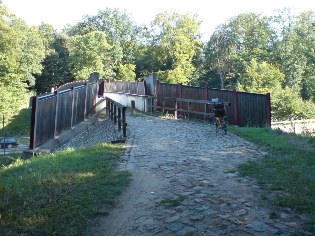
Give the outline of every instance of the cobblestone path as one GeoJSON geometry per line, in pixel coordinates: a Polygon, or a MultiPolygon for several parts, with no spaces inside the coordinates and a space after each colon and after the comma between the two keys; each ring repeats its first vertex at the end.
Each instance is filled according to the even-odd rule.
{"type": "Polygon", "coordinates": [[[130,185],[120,197],[116,206],[107,217],[100,219],[99,227],[94,228],[90,234],[111,236],[116,235],[130,236],[135,235],[289,235],[300,230],[303,222],[307,220],[305,215],[299,216],[287,208],[281,208],[270,205],[261,198],[261,191],[253,180],[239,177],[237,170],[238,165],[261,156],[262,152],[254,145],[230,133],[226,135],[221,133],[217,134],[209,124],[195,121],[164,119],[152,116],[139,115],[135,117],[128,115],[128,136],[125,155],[119,168],[130,171],[133,177],[130,185]]]}

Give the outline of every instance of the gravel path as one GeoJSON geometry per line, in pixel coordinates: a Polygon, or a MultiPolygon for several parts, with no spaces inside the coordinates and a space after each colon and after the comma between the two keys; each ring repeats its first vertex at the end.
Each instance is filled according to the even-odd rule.
{"type": "MultiPolygon", "coordinates": [[[[164,119],[152,116],[141,115],[127,117],[128,127],[128,136],[125,155],[119,169],[131,171],[133,178],[131,184],[118,200],[117,205],[108,216],[100,219],[98,226],[90,230],[86,235],[104,235],[108,236],[117,235],[247,235],[289,235],[300,231],[304,223],[309,220],[308,215],[297,215],[288,208],[282,208],[273,206],[261,199],[261,190],[253,180],[239,177],[236,169],[239,164],[261,157],[263,153],[254,145],[232,134],[215,134],[214,128],[206,123],[182,120],[164,119]]],[[[304,232],[307,236],[309,232],[304,232]]]]}
{"type": "Polygon", "coordinates": [[[122,138],[122,136],[121,132],[118,132],[115,128],[112,121],[105,114],[105,110],[99,113],[97,117],[97,122],[93,125],[88,126],[88,130],[84,132],[77,136],[67,143],[61,146],[58,150],[61,150],[69,147],[73,148],[84,147],[93,146],[101,142],[110,142],[118,140],[122,138]]]}

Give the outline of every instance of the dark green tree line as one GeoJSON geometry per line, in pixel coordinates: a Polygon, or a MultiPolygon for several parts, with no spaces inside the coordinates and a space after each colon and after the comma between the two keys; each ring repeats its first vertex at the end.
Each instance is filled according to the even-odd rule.
{"type": "Polygon", "coordinates": [[[67,26],[60,34],[51,26],[44,23],[37,27],[29,27],[20,19],[9,13],[0,1],[0,31],[0,82],[1,111],[9,116],[27,101],[31,93],[49,92],[51,88],[75,80],[87,79],[91,72],[98,71],[103,79],[112,80],[141,80],[146,73],[158,73],[160,81],[197,85],[207,84],[211,87],[232,89],[236,88],[241,91],[261,93],[271,92],[274,119],[290,119],[314,117],[315,87],[315,12],[305,12],[295,16],[287,8],[270,17],[255,13],[240,14],[219,25],[211,36],[208,42],[202,43],[197,15],[163,12],[156,15],[149,28],[137,25],[127,13],[118,9],[102,9],[95,15],[85,16],[78,24],[67,26]],[[20,99],[8,102],[19,93],[20,99]]]}

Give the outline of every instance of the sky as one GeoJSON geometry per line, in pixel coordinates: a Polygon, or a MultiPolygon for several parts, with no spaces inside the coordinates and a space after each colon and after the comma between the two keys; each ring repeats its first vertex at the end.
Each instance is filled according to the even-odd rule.
{"type": "Polygon", "coordinates": [[[143,24],[149,26],[156,14],[165,11],[175,11],[181,13],[187,13],[196,14],[201,22],[200,30],[203,41],[207,41],[217,26],[225,22],[232,17],[241,13],[252,12],[262,13],[271,16],[276,9],[286,8],[290,8],[297,13],[307,10],[315,11],[315,0],[214,0],[155,0],[2,0],[4,5],[8,7],[9,11],[25,21],[29,25],[40,25],[41,22],[49,23],[56,29],[60,31],[67,24],[74,24],[81,20],[84,15],[93,15],[97,14],[99,10],[107,8],[118,8],[127,12],[130,16],[132,20],[141,25],[143,24]]]}

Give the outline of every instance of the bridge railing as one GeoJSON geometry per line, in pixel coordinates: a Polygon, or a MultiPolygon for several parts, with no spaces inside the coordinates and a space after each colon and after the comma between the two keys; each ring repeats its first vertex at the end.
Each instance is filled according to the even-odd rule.
{"type": "MultiPolygon", "coordinates": [[[[175,108],[175,101],[166,98],[193,99],[198,100],[206,100],[211,101],[211,99],[217,98],[222,101],[232,104],[226,108],[227,117],[227,121],[231,124],[242,126],[257,126],[261,127],[266,126],[271,126],[271,108],[270,93],[262,94],[240,92],[235,89],[232,90],[207,88],[208,86],[201,87],[178,84],[172,84],[161,82],[155,77],[153,76],[154,79],[150,78],[142,82],[106,81],[102,81],[100,88],[100,95],[111,93],[115,94],[122,93],[129,94],[146,95],[156,97],[154,105],[159,111],[163,111],[158,107],[171,107],[175,108]],[[163,100],[164,104],[160,104],[163,100]]],[[[189,109],[196,112],[192,117],[200,119],[204,119],[203,115],[197,113],[204,111],[204,104],[196,103],[189,104],[182,102],[178,102],[179,109],[188,109],[188,105],[190,105],[189,109]]],[[[174,109],[168,111],[174,115],[174,109]]]]}
{"type": "Polygon", "coordinates": [[[76,86],[72,86],[69,88],[58,90],[53,93],[42,94],[32,97],[32,116],[31,121],[30,144],[30,149],[34,149],[47,141],[56,137],[66,130],[73,128],[74,126],[83,121],[91,114],[95,112],[96,99],[98,95],[98,80],[93,82],[86,82],[81,85],[76,86]]]}
{"type": "Polygon", "coordinates": [[[123,137],[126,137],[127,132],[126,131],[127,124],[126,119],[126,111],[127,107],[107,97],[105,98],[106,102],[106,113],[114,123],[115,126],[117,124],[119,133],[122,129],[123,135],[123,137]]]}

